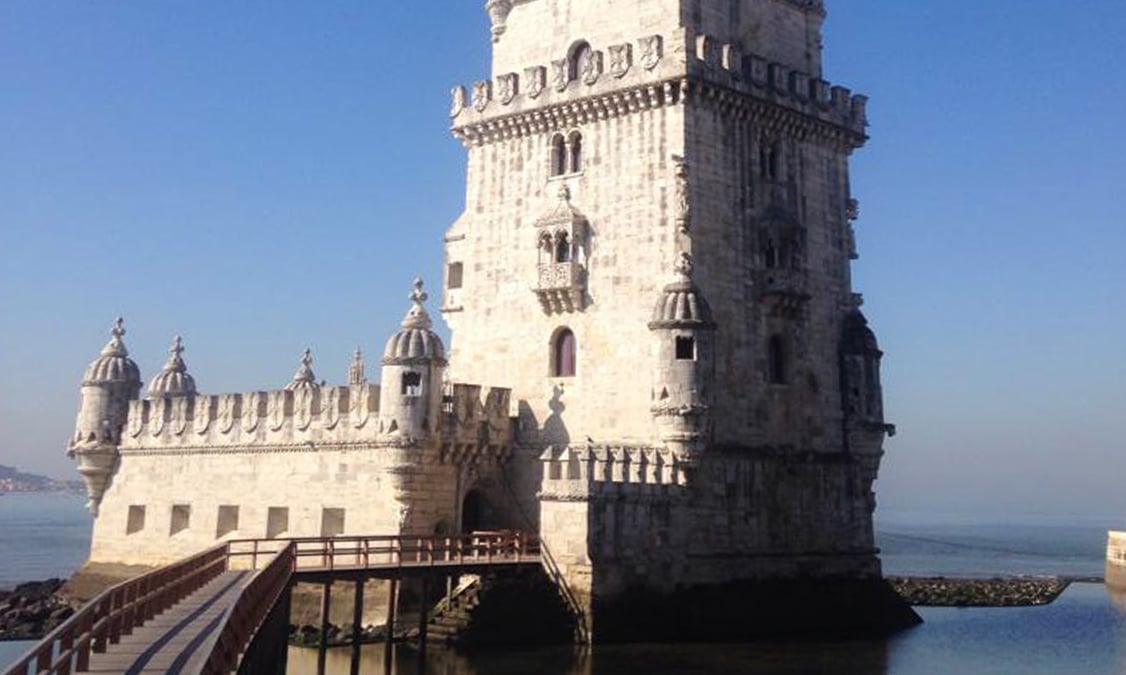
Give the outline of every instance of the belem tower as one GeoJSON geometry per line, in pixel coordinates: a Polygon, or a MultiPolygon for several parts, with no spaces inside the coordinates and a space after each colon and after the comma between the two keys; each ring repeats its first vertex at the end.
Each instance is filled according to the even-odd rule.
{"type": "Polygon", "coordinates": [[[290,382],[280,389],[204,394],[188,372],[179,338],[146,389],[125,345],[122,321],[83,378],[77,427],[68,447],[88,488],[94,527],[90,564],[163,564],[230,538],[457,532],[510,528],[539,532],[587,613],[595,639],[632,639],[675,624],[681,637],[742,636],[773,627],[889,628],[901,612],[883,581],[873,533],[874,486],[889,431],[882,412],[879,348],[850,280],[858,206],[849,188],[849,157],[867,141],[866,98],[822,79],[821,28],[827,14],[821,0],[487,0],[493,48],[491,76],[452,91],[451,132],[468,149],[466,207],[445,235],[445,270],[438,311],[417,279],[400,330],[385,341],[374,384],[357,349],[347,383],[322,383],[307,351],[290,382]],[[449,350],[432,328],[436,310],[451,328],[449,350]]]}

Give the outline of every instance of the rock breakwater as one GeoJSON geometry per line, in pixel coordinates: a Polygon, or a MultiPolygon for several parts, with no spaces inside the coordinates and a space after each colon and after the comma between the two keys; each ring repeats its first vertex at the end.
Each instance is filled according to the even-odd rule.
{"type": "Polygon", "coordinates": [[[1010,578],[966,579],[939,577],[888,577],[888,581],[900,596],[913,606],[950,607],[1011,607],[1044,605],[1052,602],[1066,589],[1070,582],[1057,578],[1014,577],[1010,578]]]}
{"type": "Polygon", "coordinates": [[[0,640],[39,640],[72,615],[75,609],[55,595],[64,582],[60,579],[50,579],[45,581],[23,583],[11,590],[0,590],[0,640]]]}

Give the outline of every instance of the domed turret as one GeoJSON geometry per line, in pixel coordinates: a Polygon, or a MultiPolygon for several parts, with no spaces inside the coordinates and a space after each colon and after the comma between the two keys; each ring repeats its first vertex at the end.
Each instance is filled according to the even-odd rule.
{"type": "Polygon", "coordinates": [[[118,317],[111,332],[111,338],[98,357],[86,369],[81,386],[81,401],[74,435],[68,446],[67,454],[78,460],[78,470],[87,486],[89,499],[88,508],[96,517],[99,504],[116,466],[118,445],[122,429],[127,421],[129,402],[138,398],[142,384],[138,367],[129,357],[123,339],[125,332],[122,319],[118,317]]]}
{"type": "Polygon", "coordinates": [[[715,324],[708,304],[692,280],[692,262],[689,254],[681,252],[675,272],[675,280],[664,288],[655,306],[649,327],[657,339],[651,408],[661,439],[683,460],[691,462],[705,446],[710,427],[709,415],[714,379],[714,338],[715,324]]]}
{"type": "Polygon", "coordinates": [[[423,305],[429,296],[423,291],[423,281],[416,278],[411,296],[412,306],[403,319],[400,330],[388,339],[383,356],[380,413],[381,432],[386,435],[408,439],[426,438],[436,431],[441,402],[443,373],[446,363],[444,347],[440,338],[431,331],[432,322],[423,305]]]}
{"type": "Polygon", "coordinates": [[[880,382],[880,363],[882,356],[875,334],[869,327],[867,319],[859,309],[853,309],[843,319],[840,346],[842,404],[846,422],[854,426],[858,424],[875,428],[885,428],[882,405],[882,388],[880,382]]]}
{"type": "Polygon", "coordinates": [[[173,396],[190,396],[196,394],[196,385],[193,377],[188,373],[182,354],[184,350],[181,336],[176,336],[169,351],[170,356],[164,367],[150,382],[148,392],[150,397],[173,396]]]}
{"type": "Polygon", "coordinates": [[[141,379],[138,367],[128,356],[128,351],[125,346],[122,339],[126,332],[123,326],[123,318],[117,318],[111,331],[111,339],[101,351],[99,357],[89,364],[84,374],[83,385],[90,384],[102,384],[119,383],[125,385],[135,384],[139,387],[141,379]]]}
{"type": "Polygon", "coordinates": [[[311,350],[306,348],[302,355],[299,367],[290,383],[286,385],[285,390],[289,391],[312,390],[316,390],[320,388],[312,368],[312,361],[311,350]]]}

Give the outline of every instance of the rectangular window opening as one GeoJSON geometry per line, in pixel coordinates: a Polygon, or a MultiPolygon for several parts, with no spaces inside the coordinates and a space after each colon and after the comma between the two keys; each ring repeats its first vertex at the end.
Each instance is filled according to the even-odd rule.
{"type": "Polygon", "coordinates": [[[322,510],[321,537],[331,537],[343,534],[345,527],[345,509],[341,508],[325,508],[322,510]]]}
{"type": "Polygon", "coordinates": [[[421,374],[416,372],[407,372],[402,375],[401,394],[408,397],[417,397],[421,396],[421,374]]]}
{"type": "Polygon", "coordinates": [[[459,289],[462,287],[463,277],[463,263],[459,262],[449,263],[447,270],[447,289],[459,289]]]}
{"type": "Polygon", "coordinates": [[[675,355],[677,360],[696,360],[696,345],[694,337],[676,337],[675,350],[675,355]]]}
{"type": "Polygon", "coordinates": [[[288,515],[289,509],[286,507],[269,507],[267,515],[267,525],[266,538],[276,538],[284,534],[288,531],[288,515]]]}
{"type": "Polygon", "coordinates": [[[221,538],[226,535],[238,530],[239,524],[239,507],[232,505],[220,505],[218,512],[216,538],[221,538]]]}
{"type": "Polygon", "coordinates": [[[128,509],[127,524],[126,534],[131,534],[144,530],[146,513],[146,507],[142,505],[130,505],[128,509]]]}
{"type": "Polygon", "coordinates": [[[190,528],[191,509],[191,505],[179,504],[172,505],[170,528],[170,534],[174,535],[190,528]]]}

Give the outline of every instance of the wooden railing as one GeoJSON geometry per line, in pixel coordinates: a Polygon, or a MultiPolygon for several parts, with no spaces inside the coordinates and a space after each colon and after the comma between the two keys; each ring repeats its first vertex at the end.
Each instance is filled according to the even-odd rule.
{"type": "Polygon", "coordinates": [[[577,644],[590,645],[590,632],[586,613],[572,592],[548,548],[546,543],[540,541],[540,549],[543,568],[557,589],[576,622],[575,637],[577,644]]]}
{"type": "Polygon", "coordinates": [[[121,638],[204,585],[226,569],[227,548],[225,544],[111,587],[88,603],[6,670],[4,675],[51,674],[68,675],[72,672],[88,672],[91,652],[104,653],[108,644],[116,644],[121,638]]]}
{"type": "Polygon", "coordinates": [[[246,649],[286,591],[296,563],[296,544],[291,542],[275,555],[253,578],[242,591],[234,605],[226,611],[221,621],[220,634],[202,672],[209,675],[227,674],[237,669],[241,655],[246,649]]]}
{"type": "Polygon", "coordinates": [[[253,540],[233,540],[228,543],[232,569],[247,566],[256,570],[260,557],[273,555],[292,544],[294,548],[295,573],[341,570],[482,565],[502,563],[535,562],[540,554],[540,542],[538,536],[516,531],[478,532],[462,536],[339,536],[328,538],[304,538],[253,540]]]}

